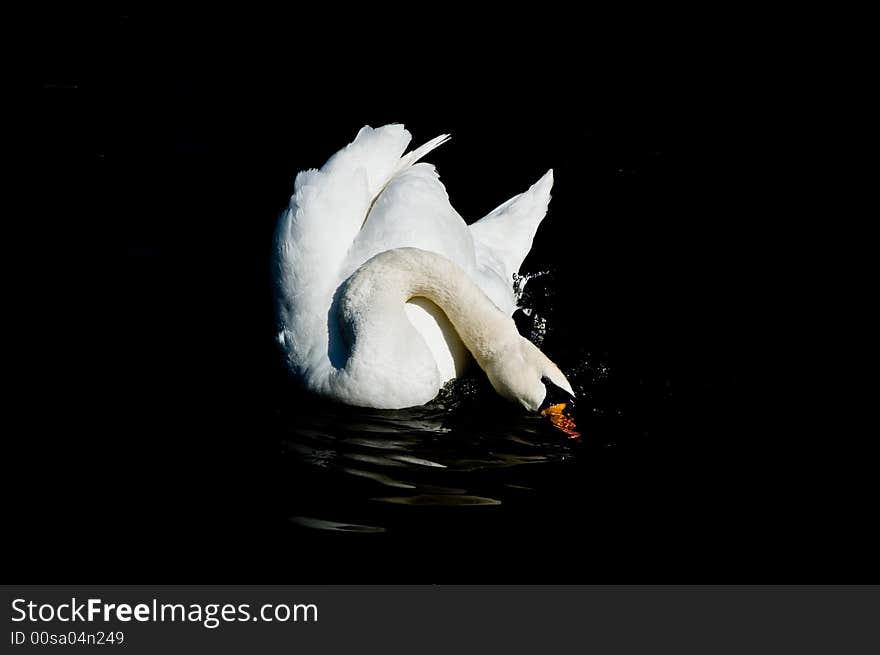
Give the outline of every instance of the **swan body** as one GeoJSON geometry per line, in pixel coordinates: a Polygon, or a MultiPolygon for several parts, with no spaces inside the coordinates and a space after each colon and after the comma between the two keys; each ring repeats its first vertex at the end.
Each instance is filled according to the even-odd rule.
{"type": "Polygon", "coordinates": [[[445,134],[404,155],[411,136],[400,124],[377,128],[363,127],[353,142],[335,154],[320,170],[308,170],[297,175],[290,204],[278,222],[275,239],[273,273],[279,326],[278,339],[291,372],[311,391],[332,399],[357,406],[392,409],[421,405],[433,399],[445,382],[460,375],[473,357],[501,395],[533,411],[544,401],[544,377],[574,395],[560,370],[530,342],[519,335],[511,316],[517,307],[512,278],[530,249],[537,228],[547,211],[552,183],[552,170],[530,188],[469,227],[453,208],[434,168],[418,160],[448,139],[445,134]]]}

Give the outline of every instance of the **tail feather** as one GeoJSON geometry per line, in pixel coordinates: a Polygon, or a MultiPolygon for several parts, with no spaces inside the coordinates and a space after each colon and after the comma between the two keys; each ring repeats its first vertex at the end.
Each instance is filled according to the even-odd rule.
{"type": "Polygon", "coordinates": [[[436,148],[450,140],[451,135],[443,134],[438,136],[400,158],[395,172],[399,172],[413,165],[423,157],[436,148]]]}

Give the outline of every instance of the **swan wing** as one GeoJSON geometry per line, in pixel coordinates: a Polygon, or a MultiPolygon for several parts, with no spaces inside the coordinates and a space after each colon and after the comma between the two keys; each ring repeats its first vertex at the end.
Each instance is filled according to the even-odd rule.
{"type": "Polygon", "coordinates": [[[446,190],[433,166],[425,162],[405,166],[396,173],[377,197],[352,248],[346,268],[351,272],[378,253],[395,248],[412,247],[437,253],[456,263],[466,271],[475,272],[475,252],[473,239],[464,220],[451,205],[446,190]]]}
{"type": "Polygon", "coordinates": [[[312,169],[298,173],[289,206],[279,222],[276,244],[280,262],[286,267],[286,275],[281,277],[294,291],[326,286],[336,281],[338,270],[358,233],[373,199],[393,175],[400,159],[411,138],[401,125],[391,125],[376,129],[363,127],[353,142],[332,156],[320,170],[312,169]]]}
{"type": "Polygon", "coordinates": [[[519,269],[531,248],[535,234],[540,223],[546,214],[551,196],[550,192],[553,184],[553,170],[549,171],[525,192],[512,198],[469,227],[475,242],[477,264],[483,276],[494,277],[500,280],[506,288],[511,290],[509,300],[511,307],[501,307],[512,312],[517,308],[512,290],[513,276],[519,269]]]}
{"type": "Polygon", "coordinates": [[[275,238],[274,262],[280,324],[279,340],[287,352],[292,366],[306,377],[323,369],[327,359],[327,314],[334,292],[341,282],[343,265],[375,197],[394,175],[412,136],[400,125],[388,125],[375,129],[366,126],[360,130],[353,142],[333,155],[321,169],[303,171],[297,175],[290,203],[278,222],[275,238]]]}

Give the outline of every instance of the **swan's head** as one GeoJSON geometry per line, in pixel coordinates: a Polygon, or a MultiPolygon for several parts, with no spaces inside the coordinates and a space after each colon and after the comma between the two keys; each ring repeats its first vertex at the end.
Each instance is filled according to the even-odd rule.
{"type": "Polygon", "coordinates": [[[495,390],[503,397],[520,405],[529,411],[535,412],[539,410],[547,395],[545,380],[566,392],[572,397],[575,395],[568,380],[558,367],[527,339],[520,337],[519,341],[504,349],[483,366],[495,390]]]}

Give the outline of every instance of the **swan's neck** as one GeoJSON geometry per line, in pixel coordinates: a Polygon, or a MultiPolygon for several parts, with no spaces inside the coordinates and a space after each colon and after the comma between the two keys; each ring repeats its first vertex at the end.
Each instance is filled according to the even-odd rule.
{"type": "Polygon", "coordinates": [[[415,297],[427,298],[443,310],[464,344],[483,368],[508,345],[521,339],[513,320],[500,311],[460,267],[440,255],[415,248],[399,248],[380,253],[367,262],[350,277],[343,290],[340,305],[341,318],[351,346],[361,348],[363,339],[373,335],[373,344],[366,344],[365,349],[375,348],[376,334],[389,346],[395,346],[390,340],[403,338],[408,326],[393,325],[395,321],[406,320],[403,308],[405,303],[415,297]]]}
{"type": "Polygon", "coordinates": [[[340,290],[337,316],[349,348],[346,365],[330,377],[330,384],[337,385],[336,390],[356,404],[388,408],[397,408],[424,404],[433,399],[444,382],[428,345],[407,318],[404,307],[407,301],[416,297],[427,298],[442,310],[499,394],[529,410],[537,411],[547,393],[542,380],[546,378],[573,396],[574,392],[562,372],[533,344],[519,335],[514,321],[497,308],[462,269],[442,256],[413,248],[401,248],[386,251],[370,259],[350,277],[340,290]]]}

